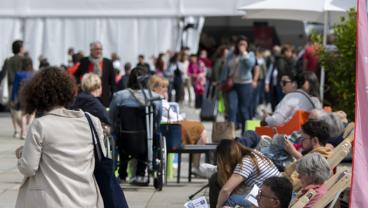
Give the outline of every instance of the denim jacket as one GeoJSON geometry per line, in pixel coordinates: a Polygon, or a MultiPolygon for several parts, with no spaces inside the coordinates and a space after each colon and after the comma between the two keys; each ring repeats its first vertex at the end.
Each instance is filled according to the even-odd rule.
{"type": "MultiPolygon", "coordinates": [[[[239,75],[236,79],[240,80],[243,83],[250,83],[252,80],[252,71],[254,67],[256,60],[255,56],[253,52],[250,52],[246,55],[239,55],[239,61],[240,63],[238,75],[239,75]]],[[[233,51],[230,51],[229,54],[226,59],[225,62],[220,78],[221,82],[223,82],[227,79],[230,74],[230,68],[229,64],[231,63],[232,59],[236,58],[236,56],[233,51]]],[[[237,83],[236,80],[235,83],[237,83]]]]}
{"type": "MultiPolygon", "coordinates": [[[[144,106],[140,103],[144,103],[144,98],[141,90],[124,89],[126,90],[119,91],[115,93],[112,100],[109,109],[109,113],[110,119],[114,125],[115,121],[116,123],[117,107],[122,106],[133,107],[137,107],[144,106]],[[135,97],[131,94],[130,90],[134,93],[135,97]]],[[[155,117],[154,115],[156,125],[158,126],[160,122],[162,114],[162,104],[161,100],[157,100],[159,101],[154,101],[155,113],[155,117]]],[[[152,96],[155,98],[156,97],[161,97],[156,93],[152,92],[152,96]]],[[[146,89],[144,90],[147,96],[149,96],[148,90],[146,89]]]]}

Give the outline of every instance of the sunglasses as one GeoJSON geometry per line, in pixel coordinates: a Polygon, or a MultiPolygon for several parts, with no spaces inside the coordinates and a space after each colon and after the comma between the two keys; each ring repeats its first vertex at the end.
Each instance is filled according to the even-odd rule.
{"type": "Polygon", "coordinates": [[[284,86],[288,83],[291,83],[293,81],[287,80],[281,80],[280,84],[282,85],[280,86],[284,86]]]}

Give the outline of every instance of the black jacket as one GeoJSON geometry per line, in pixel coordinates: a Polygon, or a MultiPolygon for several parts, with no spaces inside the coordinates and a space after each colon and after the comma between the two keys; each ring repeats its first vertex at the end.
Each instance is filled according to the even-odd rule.
{"type": "MultiPolygon", "coordinates": [[[[101,99],[104,106],[107,107],[109,106],[114,92],[115,90],[115,75],[113,66],[111,60],[107,59],[108,58],[103,58],[103,69],[101,81],[102,81],[102,92],[101,99]]],[[[81,59],[80,64],[75,74],[76,79],[78,84],[81,80],[84,74],[89,72],[88,70],[90,63],[89,58],[87,57],[83,57],[85,58],[81,59]]]]}
{"type": "Polygon", "coordinates": [[[105,107],[102,104],[97,98],[90,94],[85,92],[81,92],[76,99],[74,103],[70,108],[76,110],[80,109],[86,112],[90,113],[100,119],[101,122],[107,124],[111,125],[111,123],[107,112],[105,107]]]}

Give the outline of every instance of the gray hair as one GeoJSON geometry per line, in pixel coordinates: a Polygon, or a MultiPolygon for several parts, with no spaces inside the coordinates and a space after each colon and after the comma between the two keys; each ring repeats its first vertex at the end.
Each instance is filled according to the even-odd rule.
{"type": "Polygon", "coordinates": [[[334,138],[339,136],[343,133],[345,126],[344,128],[344,124],[338,116],[334,113],[329,113],[324,111],[320,109],[315,109],[310,112],[310,116],[309,117],[310,119],[314,119],[326,122],[328,125],[329,130],[329,134],[330,138],[334,138]]]}
{"type": "Polygon", "coordinates": [[[331,175],[331,171],[327,161],[321,154],[317,153],[310,153],[302,158],[297,164],[296,167],[296,171],[297,171],[299,175],[304,175],[308,177],[308,182],[311,184],[323,184],[330,176],[331,175]]]}
{"type": "Polygon", "coordinates": [[[99,41],[93,41],[95,42],[91,42],[89,46],[90,46],[90,49],[92,49],[96,47],[97,44],[98,46],[98,44],[102,46],[102,43],[99,41]]]}

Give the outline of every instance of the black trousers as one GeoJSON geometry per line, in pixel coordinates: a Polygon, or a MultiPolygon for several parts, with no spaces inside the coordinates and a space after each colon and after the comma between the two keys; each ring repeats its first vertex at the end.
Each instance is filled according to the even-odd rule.
{"type": "MultiPolygon", "coordinates": [[[[128,175],[127,173],[128,161],[133,158],[134,157],[132,157],[124,151],[123,145],[122,145],[120,141],[118,144],[119,154],[119,160],[120,158],[119,165],[119,178],[123,180],[125,180],[126,179],[128,175]]],[[[145,172],[147,167],[146,163],[147,157],[147,153],[140,155],[135,155],[134,158],[137,159],[136,176],[145,176],[145,172]]]]}

